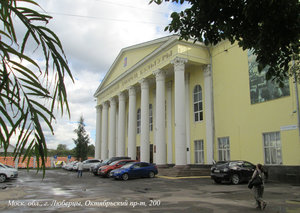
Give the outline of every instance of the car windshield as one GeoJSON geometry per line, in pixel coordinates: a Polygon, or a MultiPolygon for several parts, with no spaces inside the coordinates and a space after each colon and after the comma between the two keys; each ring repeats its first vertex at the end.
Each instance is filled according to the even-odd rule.
{"type": "Polygon", "coordinates": [[[102,162],[105,164],[109,162],[109,159],[107,159],[102,162]]]}
{"type": "Polygon", "coordinates": [[[109,164],[110,165],[114,165],[118,163],[120,161],[115,161],[109,164]]]}
{"type": "Polygon", "coordinates": [[[134,162],[126,164],[121,168],[128,168],[132,166],[132,165],[136,163],[134,162]]]}
{"type": "Polygon", "coordinates": [[[5,168],[7,167],[3,164],[1,163],[0,163],[0,167],[5,168]]]}
{"type": "Polygon", "coordinates": [[[235,162],[230,162],[229,166],[231,166],[229,167],[239,166],[239,167],[243,165],[243,162],[239,161],[235,162]]]}

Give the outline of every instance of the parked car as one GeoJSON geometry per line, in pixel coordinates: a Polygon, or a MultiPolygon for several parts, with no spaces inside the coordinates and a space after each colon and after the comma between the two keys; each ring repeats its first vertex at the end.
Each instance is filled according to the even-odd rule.
{"type": "Polygon", "coordinates": [[[63,161],[58,161],[56,162],[55,163],[55,167],[57,168],[61,167],[61,168],[65,165],[67,164],[63,161]]]}
{"type": "MultiPolygon", "coordinates": [[[[83,164],[83,170],[88,170],[90,171],[93,166],[99,163],[101,163],[101,160],[95,159],[90,159],[86,160],[82,162],[83,164]]],[[[78,170],[78,164],[77,162],[74,166],[73,164],[73,170],[76,171],[78,170]]]]}
{"type": "Polygon", "coordinates": [[[108,177],[110,176],[110,172],[115,169],[120,168],[126,164],[132,162],[136,162],[136,160],[124,159],[126,160],[118,160],[111,163],[109,165],[101,166],[98,171],[98,175],[108,177]]]}
{"type": "Polygon", "coordinates": [[[78,162],[77,162],[73,164],[72,167],[72,171],[77,171],[78,169],[78,162]]]}
{"type": "Polygon", "coordinates": [[[73,166],[77,163],[77,161],[74,161],[70,162],[61,168],[68,170],[68,171],[72,171],[73,170],[73,166]]]}
{"type": "Polygon", "coordinates": [[[216,183],[220,183],[223,181],[229,181],[234,184],[238,184],[242,182],[245,182],[250,180],[256,167],[255,165],[247,161],[239,160],[235,161],[220,161],[211,167],[211,179],[213,179],[216,183]]]}
{"type": "Polygon", "coordinates": [[[16,178],[18,177],[18,170],[14,168],[11,168],[1,163],[0,164],[0,183],[5,182],[7,179],[16,178]]]}
{"type": "Polygon", "coordinates": [[[100,163],[98,163],[92,167],[91,167],[90,171],[95,175],[98,175],[98,171],[101,166],[109,165],[111,163],[118,160],[125,159],[132,159],[129,157],[112,157],[108,159],[107,159],[100,163]]]}
{"type": "Polygon", "coordinates": [[[90,168],[95,165],[102,162],[101,160],[95,159],[90,159],[83,161],[83,170],[89,170],[90,172],[90,168]]]}
{"type": "Polygon", "coordinates": [[[112,177],[116,179],[120,179],[127,180],[131,178],[135,178],[148,177],[152,178],[155,177],[156,174],[158,174],[157,166],[154,164],[149,163],[145,162],[131,162],[118,169],[112,170],[110,173],[110,177],[112,177]]]}

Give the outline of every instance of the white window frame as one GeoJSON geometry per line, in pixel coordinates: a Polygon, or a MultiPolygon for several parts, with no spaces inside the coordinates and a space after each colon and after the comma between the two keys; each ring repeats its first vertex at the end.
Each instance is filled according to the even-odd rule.
{"type": "Polygon", "coordinates": [[[199,122],[203,121],[203,104],[202,91],[202,87],[200,85],[196,85],[194,88],[193,93],[193,104],[194,118],[194,122],[199,122]]]}
{"type": "Polygon", "coordinates": [[[264,157],[264,161],[266,165],[280,165],[283,163],[282,158],[282,147],[280,133],[279,131],[277,132],[273,132],[263,133],[263,141],[264,157]]]}
{"type": "Polygon", "coordinates": [[[140,107],[137,111],[137,134],[140,134],[141,130],[141,111],[140,107]]]}
{"type": "Polygon", "coordinates": [[[218,155],[219,161],[229,161],[230,159],[230,142],[229,137],[220,137],[222,138],[218,138],[218,155]]]}
{"type": "Polygon", "coordinates": [[[194,156],[195,164],[204,164],[204,141],[202,140],[195,140],[194,143],[194,156]],[[197,145],[195,144],[199,144],[199,146],[197,145]]]}

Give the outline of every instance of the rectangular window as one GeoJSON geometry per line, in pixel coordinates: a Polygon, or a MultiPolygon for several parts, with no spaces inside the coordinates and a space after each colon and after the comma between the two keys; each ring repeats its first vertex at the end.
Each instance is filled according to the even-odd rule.
{"type": "Polygon", "coordinates": [[[257,57],[254,53],[253,49],[250,50],[248,50],[248,60],[249,74],[250,92],[251,104],[254,104],[276,99],[281,97],[290,96],[289,78],[287,75],[283,80],[283,87],[278,87],[277,83],[271,80],[266,80],[266,74],[269,68],[267,65],[263,70],[259,71],[258,70],[258,66],[257,57]]]}
{"type": "Polygon", "coordinates": [[[195,164],[204,164],[204,149],[203,140],[195,140],[194,143],[195,159],[195,164]]]}
{"type": "Polygon", "coordinates": [[[203,108],[202,93],[202,89],[200,85],[196,85],[194,88],[193,92],[194,108],[194,121],[197,122],[202,121],[203,119],[203,108]]]}
{"type": "Polygon", "coordinates": [[[149,130],[152,131],[153,131],[153,115],[152,104],[149,104],[149,130]]]}
{"type": "Polygon", "coordinates": [[[230,160],[230,148],[229,137],[221,137],[223,138],[218,138],[218,149],[219,157],[219,161],[225,161],[230,160]]]}
{"type": "Polygon", "coordinates": [[[265,164],[272,165],[276,164],[274,165],[282,164],[282,152],[281,147],[280,132],[274,132],[270,133],[264,133],[263,136],[264,152],[265,160],[265,164]]]}
{"type": "Polygon", "coordinates": [[[138,109],[137,114],[137,134],[140,134],[141,126],[141,111],[142,110],[138,109]]]}

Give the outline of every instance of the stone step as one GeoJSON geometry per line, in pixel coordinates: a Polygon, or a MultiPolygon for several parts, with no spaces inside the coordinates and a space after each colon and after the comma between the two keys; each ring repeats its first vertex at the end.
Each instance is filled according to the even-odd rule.
{"type": "Polygon", "coordinates": [[[161,167],[163,168],[158,168],[158,174],[162,176],[180,177],[189,176],[209,176],[210,174],[210,167],[208,166],[203,167],[197,166],[199,167],[193,167],[186,166],[182,167],[171,167],[167,168],[161,167]]]}

